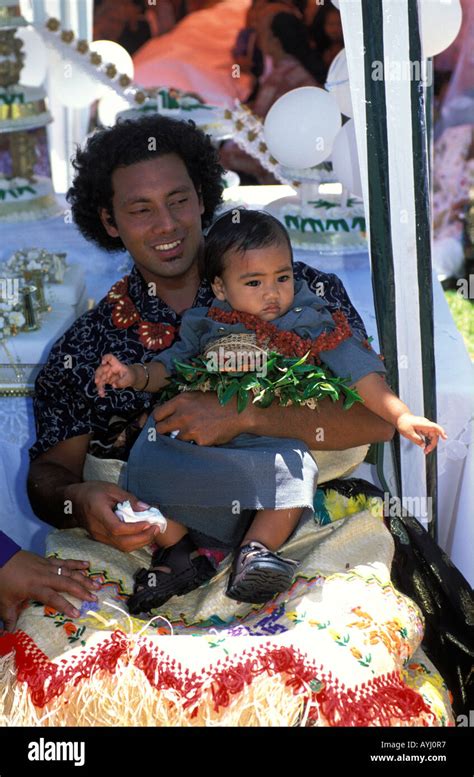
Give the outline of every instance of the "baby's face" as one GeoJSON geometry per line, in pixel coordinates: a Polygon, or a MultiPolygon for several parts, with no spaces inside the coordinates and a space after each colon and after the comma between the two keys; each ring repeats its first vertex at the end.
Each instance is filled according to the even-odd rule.
{"type": "Polygon", "coordinates": [[[218,299],[227,301],[234,310],[255,315],[265,321],[270,321],[282,315],[291,307],[294,297],[294,280],[290,253],[287,245],[282,243],[264,248],[252,249],[244,252],[230,250],[225,257],[225,268],[221,278],[216,278],[212,288],[218,299]]]}

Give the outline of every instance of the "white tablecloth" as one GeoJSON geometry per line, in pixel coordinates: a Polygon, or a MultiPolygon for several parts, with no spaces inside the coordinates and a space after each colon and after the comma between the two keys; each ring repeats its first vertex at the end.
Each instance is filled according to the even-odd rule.
{"type": "MultiPolygon", "coordinates": [[[[129,263],[126,252],[107,253],[84,239],[73,223],[65,200],[58,195],[58,199],[64,205],[64,216],[42,221],[23,222],[19,224],[1,224],[0,263],[4,262],[17,250],[28,248],[44,248],[51,251],[66,252],[68,265],[78,265],[83,269],[87,296],[97,301],[103,297],[114,282],[124,274],[124,269],[129,263]]],[[[50,292],[54,300],[55,290],[53,285],[50,292]]]]}
{"type": "MultiPolygon", "coordinates": [[[[474,522],[471,515],[474,502],[473,467],[473,415],[474,379],[473,368],[461,337],[454,324],[440,285],[436,281],[434,286],[438,419],[448,432],[449,442],[440,442],[438,457],[439,489],[439,543],[470,582],[474,584],[474,522]]],[[[3,496],[0,512],[0,527],[25,547],[41,552],[47,527],[35,518],[29,506],[25,490],[28,461],[27,448],[35,441],[30,399],[19,398],[0,400],[0,474],[3,496]]],[[[68,251],[71,261],[79,261],[85,269],[88,295],[98,300],[122,273],[119,268],[124,265],[123,257],[102,252],[85,242],[71,224],[56,220],[21,226],[22,245],[18,245],[18,228],[5,228],[8,247],[2,244],[0,260],[5,259],[14,249],[30,245],[68,251]]],[[[326,257],[306,251],[296,251],[296,258],[327,272],[335,272],[343,281],[369,332],[377,342],[368,255],[326,257]]],[[[288,191],[284,187],[243,187],[235,193],[250,204],[261,205],[288,191]]],[[[52,342],[58,334],[43,330],[44,343],[38,346],[38,359],[47,349],[48,333],[52,342]]],[[[357,475],[377,482],[373,468],[363,464],[357,475]]],[[[66,316],[61,325],[69,325],[66,316]]]]}
{"type": "MultiPolygon", "coordinates": [[[[100,300],[115,281],[123,275],[130,263],[125,253],[106,253],[85,240],[70,221],[66,202],[63,200],[65,217],[15,224],[1,224],[0,263],[6,261],[15,250],[33,247],[67,252],[67,262],[72,265],[66,277],[66,287],[48,286],[48,299],[53,307],[51,313],[44,315],[40,330],[8,339],[5,345],[15,361],[40,364],[46,359],[52,344],[87,307],[88,299],[100,300]],[[79,265],[86,285],[79,284],[75,262],[79,265]],[[78,296],[78,285],[83,289],[78,296]]],[[[10,398],[0,398],[0,479],[2,498],[0,506],[0,527],[25,548],[43,554],[45,538],[51,527],[38,520],[31,510],[26,492],[26,483],[29,464],[28,448],[36,441],[31,397],[10,398]]],[[[4,348],[0,343],[0,364],[6,364],[9,360],[4,348]]]]}

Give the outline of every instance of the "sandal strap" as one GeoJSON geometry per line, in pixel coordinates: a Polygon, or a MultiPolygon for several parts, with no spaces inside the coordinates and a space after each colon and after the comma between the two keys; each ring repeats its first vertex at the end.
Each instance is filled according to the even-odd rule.
{"type": "Polygon", "coordinates": [[[157,569],[158,567],[165,566],[170,568],[170,573],[164,574],[181,574],[194,566],[192,562],[199,554],[197,549],[187,533],[186,535],[174,545],[166,548],[158,548],[153,555],[151,566],[148,572],[153,571],[164,571],[157,569]]]}

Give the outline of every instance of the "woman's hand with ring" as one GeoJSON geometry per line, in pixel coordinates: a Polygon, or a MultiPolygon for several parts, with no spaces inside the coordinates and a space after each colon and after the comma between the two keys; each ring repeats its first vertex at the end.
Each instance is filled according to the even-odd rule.
{"type": "Polygon", "coordinates": [[[22,550],[14,554],[4,566],[0,568],[0,619],[3,620],[7,631],[13,630],[23,604],[32,599],[38,601],[63,613],[72,618],[78,617],[80,613],[62,594],[68,594],[82,601],[97,602],[96,592],[101,584],[95,583],[85,575],[90,562],[68,559],[43,558],[35,554],[22,550]]]}

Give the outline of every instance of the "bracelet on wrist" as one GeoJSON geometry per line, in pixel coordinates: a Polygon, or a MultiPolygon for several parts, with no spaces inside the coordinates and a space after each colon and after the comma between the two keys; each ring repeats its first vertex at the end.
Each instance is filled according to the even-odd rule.
{"type": "Polygon", "coordinates": [[[145,391],[148,385],[150,378],[150,374],[147,365],[143,363],[138,363],[134,366],[137,366],[142,367],[145,373],[145,378],[146,378],[144,386],[135,390],[141,391],[141,392],[145,391]]]}

